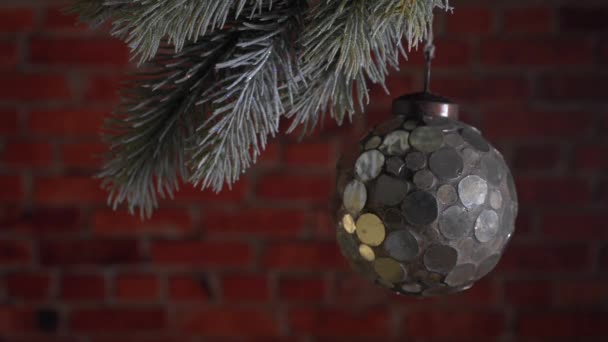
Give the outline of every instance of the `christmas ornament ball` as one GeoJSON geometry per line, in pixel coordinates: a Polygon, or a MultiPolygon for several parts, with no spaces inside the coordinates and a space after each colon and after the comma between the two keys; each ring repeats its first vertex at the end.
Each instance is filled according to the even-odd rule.
{"type": "Polygon", "coordinates": [[[337,205],[335,216],[337,224],[337,239],[342,253],[356,270],[371,280],[398,293],[425,297],[442,295],[466,290],[495,267],[512,235],[518,208],[515,186],[510,172],[501,154],[485,140],[479,130],[456,120],[420,112],[395,116],[377,127],[360,141],[355,152],[343,157],[338,164],[337,205]]]}

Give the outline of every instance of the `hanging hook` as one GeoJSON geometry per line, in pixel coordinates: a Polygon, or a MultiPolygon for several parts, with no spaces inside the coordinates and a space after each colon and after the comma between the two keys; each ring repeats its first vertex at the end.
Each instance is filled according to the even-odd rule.
{"type": "Polygon", "coordinates": [[[425,64],[425,75],[424,92],[430,93],[431,69],[432,60],[435,58],[434,32],[433,31],[433,18],[429,22],[427,39],[426,44],[424,48],[425,64]]]}

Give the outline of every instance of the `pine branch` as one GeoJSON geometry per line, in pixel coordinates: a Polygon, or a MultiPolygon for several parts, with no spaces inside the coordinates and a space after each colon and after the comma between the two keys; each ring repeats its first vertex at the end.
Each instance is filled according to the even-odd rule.
{"type": "Polygon", "coordinates": [[[312,130],[327,111],[340,125],[347,114],[350,120],[357,110],[363,110],[368,100],[368,81],[383,86],[390,66],[397,69],[400,54],[408,56],[402,44],[404,37],[408,44],[408,50],[415,46],[426,37],[429,23],[432,19],[432,11],[436,6],[447,8],[447,0],[327,0],[321,2],[311,13],[307,20],[306,29],[302,37],[303,52],[301,56],[301,63],[304,76],[309,83],[304,92],[289,110],[286,116],[294,118],[290,131],[303,124],[306,130],[312,130]]]}
{"type": "Polygon", "coordinates": [[[95,27],[112,18],[116,13],[125,9],[130,2],[130,0],[76,0],[73,5],[67,8],[66,13],[80,14],[80,20],[95,27]]]}
{"type": "Polygon", "coordinates": [[[267,143],[268,136],[273,136],[278,132],[279,120],[289,102],[299,92],[298,73],[294,64],[296,53],[290,33],[299,29],[299,17],[305,7],[305,1],[282,0],[274,2],[272,9],[266,12],[253,15],[236,26],[241,35],[233,56],[215,67],[222,76],[216,86],[205,93],[199,104],[205,104],[213,108],[213,113],[206,123],[199,128],[198,151],[194,154],[193,163],[194,173],[191,179],[194,184],[201,184],[203,188],[210,187],[219,192],[225,182],[229,185],[237,181],[241,173],[254,163],[267,143]]]}
{"type": "Polygon", "coordinates": [[[160,51],[153,64],[146,67],[146,71],[140,74],[123,93],[123,109],[106,123],[108,138],[111,149],[104,168],[99,177],[104,178],[104,187],[110,191],[109,201],[116,207],[124,201],[128,202],[131,213],[139,206],[141,216],[151,216],[152,210],[158,206],[158,197],[172,196],[179,186],[180,179],[187,179],[190,173],[186,166],[192,137],[195,132],[195,127],[201,123],[204,113],[195,105],[204,89],[213,81],[213,66],[219,60],[234,46],[236,34],[218,34],[211,39],[202,39],[196,44],[189,45],[180,53],[174,56],[170,51],[164,50],[160,51]]]}

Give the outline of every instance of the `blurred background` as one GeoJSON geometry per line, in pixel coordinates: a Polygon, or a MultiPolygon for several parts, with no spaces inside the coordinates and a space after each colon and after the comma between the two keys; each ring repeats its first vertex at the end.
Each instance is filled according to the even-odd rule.
{"type": "Polygon", "coordinates": [[[123,72],[131,68],[126,46],[108,36],[106,29],[90,30],[60,13],[61,2],[49,0],[0,0],[0,341],[103,342],[141,342],[238,340],[335,341],[346,340],[471,341],[513,341],[600,340],[608,337],[608,158],[608,21],[608,0],[454,0],[455,14],[436,17],[437,50],[432,89],[459,102],[464,110],[461,119],[482,129],[487,138],[503,151],[516,175],[521,209],[514,238],[497,270],[464,293],[436,299],[400,298],[372,285],[350,271],[337,249],[327,207],[334,184],[334,164],[340,152],[372,125],[390,117],[391,98],[422,88],[423,53],[414,51],[400,71],[394,71],[389,80],[390,96],[375,88],[369,109],[352,124],[339,127],[328,121],[323,129],[297,144],[297,135],[275,138],[259,163],[231,190],[217,195],[186,188],[172,201],[166,201],[151,220],[143,222],[123,212],[108,209],[98,181],[90,177],[101,165],[94,155],[104,152],[98,136],[103,117],[118,103],[117,89],[123,72]]]}

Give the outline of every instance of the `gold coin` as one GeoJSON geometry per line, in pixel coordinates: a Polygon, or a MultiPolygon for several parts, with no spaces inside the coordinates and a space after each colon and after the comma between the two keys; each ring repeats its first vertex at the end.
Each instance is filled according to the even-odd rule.
{"type": "Polygon", "coordinates": [[[353,217],[349,214],[348,214],[343,217],[342,222],[343,227],[349,234],[353,234],[355,232],[356,228],[356,226],[353,217]]]}
{"type": "Polygon", "coordinates": [[[388,258],[378,258],[374,263],[374,269],[379,276],[385,281],[393,283],[397,283],[403,280],[405,272],[401,265],[396,261],[392,259],[388,258]]]}
{"type": "Polygon", "coordinates": [[[361,242],[370,246],[378,246],[384,241],[386,234],[385,228],[382,222],[379,217],[373,214],[364,214],[357,220],[356,227],[356,233],[358,237],[361,242]]]}
{"type": "Polygon", "coordinates": [[[366,245],[363,244],[359,246],[359,252],[364,259],[368,261],[373,261],[375,258],[375,254],[372,248],[366,245]]]}

